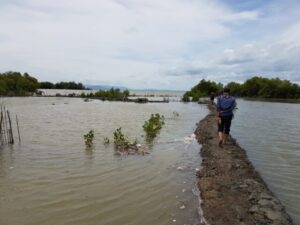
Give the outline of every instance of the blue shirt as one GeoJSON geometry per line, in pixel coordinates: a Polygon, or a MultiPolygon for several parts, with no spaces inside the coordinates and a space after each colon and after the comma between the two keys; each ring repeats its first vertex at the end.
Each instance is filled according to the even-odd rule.
{"type": "Polygon", "coordinates": [[[228,116],[233,114],[233,112],[232,112],[235,107],[235,98],[229,95],[222,95],[217,98],[217,110],[220,114],[222,116],[228,116]]]}

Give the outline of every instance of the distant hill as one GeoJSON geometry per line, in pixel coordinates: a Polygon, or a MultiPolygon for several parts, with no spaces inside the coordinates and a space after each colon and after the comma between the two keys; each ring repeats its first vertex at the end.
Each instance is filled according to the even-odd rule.
{"type": "Polygon", "coordinates": [[[127,90],[128,88],[121,86],[104,85],[98,85],[88,84],[83,85],[86,86],[84,87],[89,89],[96,90],[110,90],[111,88],[123,90],[127,90]]]}

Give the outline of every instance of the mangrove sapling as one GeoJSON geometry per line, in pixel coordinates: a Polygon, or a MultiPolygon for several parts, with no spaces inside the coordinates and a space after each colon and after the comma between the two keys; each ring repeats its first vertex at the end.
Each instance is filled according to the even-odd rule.
{"type": "Polygon", "coordinates": [[[113,132],[114,136],[114,142],[116,149],[119,154],[140,154],[142,155],[147,154],[149,153],[145,151],[138,142],[137,139],[133,142],[130,141],[127,136],[124,135],[122,131],[122,130],[121,126],[120,128],[113,132]]]}
{"type": "Polygon", "coordinates": [[[144,122],[143,128],[146,133],[147,139],[153,139],[155,138],[157,134],[161,129],[164,124],[164,116],[157,113],[155,114],[151,114],[151,116],[149,120],[144,122]]]}
{"type": "Polygon", "coordinates": [[[129,145],[130,143],[129,139],[124,135],[122,131],[122,127],[119,128],[115,130],[113,134],[114,134],[114,143],[116,147],[120,147],[129,145]]]}
{"type": "Polygon", "coordinates": [[[104,145],[106,145],[110,144],[110,139],[106,137],[105,137],[103,141],[104,145]]]}
{"type": "Polygon", "coordinates": [[[175,111],[173,111],[173,117],[179,117],[179,113],[175,111]]]}
{"type": "Polygon", "coordinates": [[[94,130],[90,130],[88,133],[83,136],[84,138],[85,144],[87,148],[88,146],[88,148],[92,147],[94,138],[94,130]]]}

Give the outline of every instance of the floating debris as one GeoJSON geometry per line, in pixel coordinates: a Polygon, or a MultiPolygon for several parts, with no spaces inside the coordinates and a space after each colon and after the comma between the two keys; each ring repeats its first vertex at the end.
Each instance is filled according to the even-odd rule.
{"type": "Polygon", "coordinates": [[[119,146],[117,148],[117,153],[120,155],[136,155],[134,154],[140,155],[144,155],[149,154],[149,152],[139,144],[127,144],[129,145],[119,146]]]}
{"type": "Polygon", "coordinates": [[[177,166],[177,170],[181,171],[185,169],[184,168],[179,166],[178,168],[177,166]]]}
{"type": "Polygon", "coordinates": [[[194,141],[196,136],[195,135],[194,133],[189,136],[185,137],[184,137],[183,141],[185,141],[183,142],[188,144],[194,141]]]}

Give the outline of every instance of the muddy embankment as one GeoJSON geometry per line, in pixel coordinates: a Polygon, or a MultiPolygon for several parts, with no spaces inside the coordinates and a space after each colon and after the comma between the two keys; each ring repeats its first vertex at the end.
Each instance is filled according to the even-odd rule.
{"type": "Polygon", "coordinates": [[[219,225],[292,225],[293,223],[291,219],[278,199],[274,196],[260,176],[255,170],[251,163],[248,159],[245,151],[236,143],[234,139],[230,138],[231,143],[226,145],[221,148],[218,145],[217,128],[217,123],[214,106],[209,106],[210,113],[199,123],[195,132],[198,142],[203,145],[201,149],[202,163],[202,167],[198,174],[198,185],[202,201],[201,205],[205,221],[201,224],[219,225]]]}

